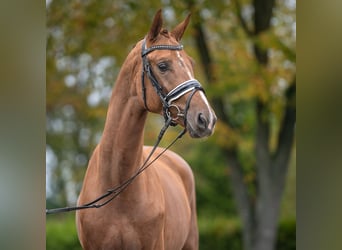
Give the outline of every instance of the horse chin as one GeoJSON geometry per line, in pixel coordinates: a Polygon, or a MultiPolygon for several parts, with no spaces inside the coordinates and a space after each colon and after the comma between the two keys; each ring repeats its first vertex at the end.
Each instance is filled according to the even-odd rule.
{"type": "Polygon", "coordinates": [[[190,137],[195,138],[202,138],[207,137],[211,135],[212,135],[213,131],[214,130],[207,129],[203,130],[195,129],[192,127],[190,123],[188,123],[186,127],[187,127],[187,131],[189,132],[190,137]]]}

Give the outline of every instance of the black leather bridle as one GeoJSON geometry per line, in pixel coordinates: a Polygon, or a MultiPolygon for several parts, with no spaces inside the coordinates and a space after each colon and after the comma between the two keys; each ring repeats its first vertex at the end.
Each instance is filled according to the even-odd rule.
{"type": "Polygon", "coordinates": [[[186,133],[186,125],[187,113],[190,106],[191,99],[197,90],[204,91],[200,83],[195,79],[188,80],[180,84],[166,94],[163,91],[163,87],[158,82],[154,75],[147,57],[148,54],[155,50],[183,50],[183,45],[156,45],[146,49],[146,42],[144,38],[141,55],[143,60],[142,83],[143,96],[145,108],[148,110],[146,98],[146,91],[144,79],[146,73],[158,95],[160,98],[163,105],[163,114],[165,119],[165,123],[158,136],[157,140],[150,153],[142,165],[135,174],[119,185],[113,188],[109,189],[105,193],[93,200],[85,204],[78,206],[67,207],[50,209],[46,209],[46,214],[52,214],[92,208],[100,208],[111,202],[114,199],[122,192],[145,170],[150,166],[167,150],[179,139],[186,133]],[[177,125],[177,119],[182,116],[184,120],[184,130],[180,132],[176,138],[153,159],[150,161],[153,154],[157,148],[168,127],[177,125]],[[179,107],[171,103],[189,92],[191,92],[186,102],[184,113],[181,112],[179,107]],[[175,108],[177,112],[176,116],[172,116],[170,108],[175,108]]]}
{"type": "Polygon", "coordinates": [[[143,61],[142,78],[141,76],[143,97],[145,108],[149,111],[147,104],[146,95],[145,76],[145,72],[151,83],[161,100],[163,107],[163,115],[166,123],[167,119],[171,119],[171,126],[175,126],[177,125],[176,121],[179,117],[183,117],[184,121],[184,126],[186,126],[186,116],[192,97],[197,90],[204,91],[201,85],[196,79],[192,79],[185,81],[181,83],[173,89],[166,94],[164,93],[163,88],[159,83],[153,73],[151,66],[147,57],[148,54],[156,50],[175,50],[179,51],[183,49],[183,45],[157,45],[146,48],[146,37],[143,41],[141,54],[143,61]],[[183,114],[180,110],[179,107],[173,104],[172,103],[190,91],[192,91],[191,95],[188,98],[186,106],[183,114]],[[171,109],[174,108],[177,112],[177,116],[172,116],[171,109]]]}

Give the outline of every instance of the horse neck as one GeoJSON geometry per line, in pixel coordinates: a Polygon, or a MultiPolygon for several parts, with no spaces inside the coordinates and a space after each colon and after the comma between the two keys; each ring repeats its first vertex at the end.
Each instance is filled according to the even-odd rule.
{"type": "Polygon", "coordinates": [[[139,79],[137,75],[141,69],[138,65],[142,66],[134,58],[131,52],[122,67],[118,76],[109,104],[105,126],[101,141],[99,147],[99,158],[98,169],[101,182],[107,188],[117,185],[125,181],[135,173],[142,164],[143,135],[147,112],[141,106],[140,96],[136,94],[135,79],[139,79]]]}

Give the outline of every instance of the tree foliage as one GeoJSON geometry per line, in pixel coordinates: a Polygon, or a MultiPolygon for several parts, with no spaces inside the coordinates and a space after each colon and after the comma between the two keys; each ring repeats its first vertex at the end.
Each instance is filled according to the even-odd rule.
{"type": "MultiPolygon", "coordinates": [[[[204,86],[219,118],[214,136],[204,141],[192,140],[186,136],[172,149],[184,157],[193,168],[196,177],[198,210],[199,216],[234,216],[240,214],[245,236],[249,226],[244,221],[255,220],[256,207],[261,191],[261,184],[260,173],[267,164],[257,154],[258,149],[265,149],[266,159],[285,163],[283,172],[286,177],[290,153],[283,155],[278,152],[292,149],[292,142],[284,143],[294,137],[285,129],[295,125],[285,123],[290,109],[295,111],[295,77],[296,67],[295,2],[291,0],[271,0],[195,1],[138,1],[52,0],[47,7],[47,42],[46,65],[47,84],[46,99],[47,121],[47,207],[74,204],[79,192],[88,160],[101,135],[111,90],[121,65],[135,42],[143,38],[157,9],[162,8],[166,27],[170,28],[183,19],[188,11],[192,12],[192,26],[188,28],[182,41],[186,50],[196,61],[195,74],[204,86]],[[243,199],[247,200],[250,218],[244,217],[243,199]],[[273,6],[271,11],[263,9],[263,4],[273,6]],[[263,16],[257,22],[256,16],[263,16]]],[[[146,144],[153,144],[163,121],[157,115],[150,115],[146,126],[145,137],[146,144]]],[[[163,145],[167,144],[177,133],[177,128],[168,132],[163,145]]],[[[272,173],[275,164],[268,164],[272,173]]],[[[282,185],[279,196],[281,200],[283,190],[282,185]]]]}

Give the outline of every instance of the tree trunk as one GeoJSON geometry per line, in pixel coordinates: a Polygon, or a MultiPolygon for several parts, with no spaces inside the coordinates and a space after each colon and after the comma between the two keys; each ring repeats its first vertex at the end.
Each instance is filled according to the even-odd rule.
{"type": "MultiPolygon", "coordinates": [[[[256,127],[255,150],[256,166],[255,164],[256,178],[255,187],[257,191],[255,196],[251,196],[248,191],[247,185],[244,180],[244,171],[238,159],[237,148],[236,146],[229,149],[223,149],[225,153],[226,159],[230,172],[230,179],[234,197],[242,223],[243,233],[243,245],[245,250],[271,250],[275,249],[277,237],[277,229],[281,200],[283,195],[289,160],[294,138],[296,84],[294,79],[286,94],[287,103],[285,106],[285,113],[278,136],[278,145],[273,156],[269,147],[270,133],[269,120],[265,119],[264,113],[268,111],[267,104],[263,103],[260,99],[256,98],[255,102],[257,122],[256,127]]],[[[270,22],[273,10],[275,4],[275,0],[253,0],[254,11],[254,30],[250,29],[240,13],[241,8],[238,0],[234,0],[241,25],[248,36],[253,37],[270,28],[270,22]]],[[[212,69],[212,57],[207,42],[202,24],[199,17],[197,17],[194,26],[194,37],[206,78],[209,84],[215,84],[215,76],[212,69]]],[[[220,120],[235,129],[225,111],[223,99],[219,97],[215,97],[212,101],[215,110],[220,120]]],[[[260,47],[254,43],[254,53],[257,61],[261,67],[266,67],[268,63],[268,50],[260,47]]],[[[192,9],[194,3],[189,1],[189,8],[192,9]]]]}
{"type": "Polygon", "coordinates": [[[236,202],[238,208],[238,212],[242,221],[243,239],[244,250],[251,250],[252,248],[255,236],[255,226],[256,224],[254,212],[254,205],[253,201],[249,198],[247,187],[243,181],[244,177],[243,171],[241,166],[237,159],[237,152],[234,150],[226,150],[225,152],[227,163],[229,167],[230,173],[230,180],[234,198],[236,202]]]}

